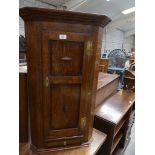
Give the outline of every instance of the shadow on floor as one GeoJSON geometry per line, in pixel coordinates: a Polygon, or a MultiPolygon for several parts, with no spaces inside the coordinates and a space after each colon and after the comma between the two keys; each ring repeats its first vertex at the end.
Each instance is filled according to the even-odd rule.
{"type": "Polygon", "coordinates": [[[124,153],[124,155],[135,155],[135,125],[134,123],[131,131],[131,139],[130,143],[129,143],[127,148],[126,149],[124,153]]]}

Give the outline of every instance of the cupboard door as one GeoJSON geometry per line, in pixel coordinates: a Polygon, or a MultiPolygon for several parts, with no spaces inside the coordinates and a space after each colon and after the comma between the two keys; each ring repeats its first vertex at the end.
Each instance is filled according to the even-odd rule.
{"type": "Polygon", "coordinates": [[[81,143],[84,135],[85,121],[85,115],[84,111],[86,110],[85,102],[83,92],[84,94],[85,83],[83,79],[84,78],[83,69],[87,67],[84,63],[84,59],[85,55],[84,51],[85,47],[85,40],[88,36],[74,33],[67,33],[63,34],[60,32],[43,32],[42,37],[42,53],[43,61],[42,59],[43,73],[43,80],[44,78],[43,85],[44,91],[43,95],[44,119],[44,128],[45,146],[58,146],[65,145],[69,144],[69,145],[81,143]],[[64,36],[63,40],[60,36],[64,36]]]}

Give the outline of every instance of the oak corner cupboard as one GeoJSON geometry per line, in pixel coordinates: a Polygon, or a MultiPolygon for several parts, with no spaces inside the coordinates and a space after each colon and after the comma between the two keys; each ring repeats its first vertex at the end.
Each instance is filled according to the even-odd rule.
{"type": "Polygon", "coordinates": [[[50,150],[53,150],[85,145],[91,139],[94,114],[94,107],[97,84],[98,69],[102,38],[102,30],[104,26],[108,24],[111,20],[107,17],[103,15],[90,14],[67,11],[27,7],[25,8],[21,8],[19,12],[25,23],[25,31],[28,72],[28,94],[30,113],[31,143],[32,150],[39,152],[50,150]]]}

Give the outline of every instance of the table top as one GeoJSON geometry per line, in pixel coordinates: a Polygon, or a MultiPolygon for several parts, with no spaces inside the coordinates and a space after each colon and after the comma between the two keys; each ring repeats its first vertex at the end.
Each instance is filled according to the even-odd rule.
{"type": "Polygon", "coordinates": [[[109,121],[115,124],[117,124],[122,118],[130,108],[133,104],[135,101],[135,93],[131,91],[126,90],[123,90],[119,91],[114,95],[105,101],[103,105],[102,103],[96,110],[96,116],[100,117],[101,118],[109,121]]]}
{"type": "Polygon", "coordinates": [[[118,76],[120,75],[115,74],[111,74],[100,72],[99,71],[98,81],[97,90],[98,90],[111,82],[120,77],[118,76]]]}
{"type": "MultiPolygon", "coordinates": [[[[107,136],[106,135],[105,133],[98,131],[100,130],[93,129],[92,140],[90,144],[88,145],[90,146],[84,146],[82,147],[69,149],[52,152],[42,153],[40,155],[95,155],[101,146],[105,141],[107,136]]],[[[38,155],[38,154],[32,152],[29,148],[29,144],[27,143],[20,143],[20,149],[19,149],[20,151],[20,155],[38,155]]]]}

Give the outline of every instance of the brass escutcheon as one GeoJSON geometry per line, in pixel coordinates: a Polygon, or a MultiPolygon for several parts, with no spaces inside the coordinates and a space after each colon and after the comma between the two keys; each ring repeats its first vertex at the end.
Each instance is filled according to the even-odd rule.
{"type": "Polygon", "coordinates": [[[64,140],[64,146],[68,145],[67,144],[66,140],[65,142],[64,140]]]}
{"type": "Polygon", "coordinates": [[[81,128],[83,129],[86,125],[86,117],[83,117],[81,120],[81,128]]]}
{"type": "Polygon", "coordinates": [[[92,95],[92,92],[90,91],[89,90],[87,94],[88,96],[92,95]]]}

